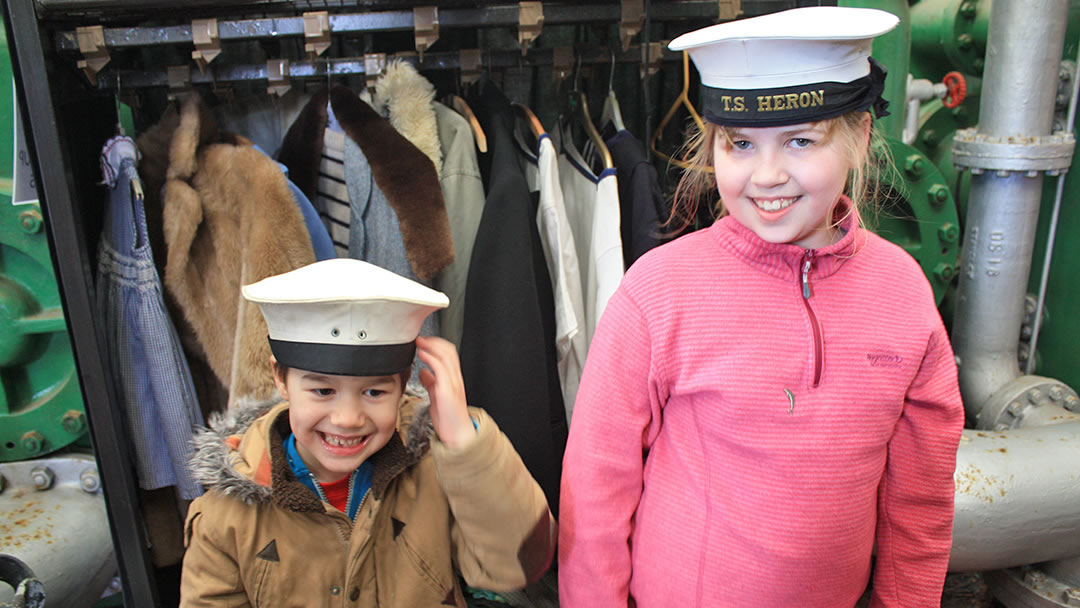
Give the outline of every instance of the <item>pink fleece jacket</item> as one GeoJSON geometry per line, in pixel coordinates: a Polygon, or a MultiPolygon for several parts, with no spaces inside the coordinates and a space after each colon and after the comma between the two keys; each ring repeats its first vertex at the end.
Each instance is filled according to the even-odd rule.
{"type": "Polygon", "coordinates": [[[951,543],[955,458],[964,418],[953,355],[928,283],[916,262],[898,246],[852,225],[841,241],[820,250],[769,244],[728,216],[708,229],[682,237],[645,255],[630,269],[604,313],[589,352],[573,416],[563,469],[559,571],[560,603],[565,608],[640,607],[851,607],[867,586],[876,542],[872,606],[939,606],[951,543]]]}

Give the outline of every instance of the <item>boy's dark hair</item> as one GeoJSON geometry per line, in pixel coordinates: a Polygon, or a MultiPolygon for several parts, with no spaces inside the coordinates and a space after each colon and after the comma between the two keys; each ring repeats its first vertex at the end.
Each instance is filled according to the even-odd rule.
{"type": "MultiPolygon", "coordinates": [[[[275,359],[272,362],[273,372],[284,381],[287,377],[290,367],[275,359]]],[[[403,390],[411,374],[412,365],[410,367],[402,371],[395,374],[398,378],[403,390]]]]}

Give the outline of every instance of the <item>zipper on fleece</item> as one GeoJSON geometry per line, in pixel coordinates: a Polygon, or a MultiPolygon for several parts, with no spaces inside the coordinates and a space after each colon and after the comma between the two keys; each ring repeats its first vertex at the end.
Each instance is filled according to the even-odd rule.
{"type": "Polygon", "coordinates": [[[804,256],[802,265],[801,278],[802,301],[808,315],[812,330],[814,345],[814,373],[812,387],[816,388],[820,385],[823,363],[823,338],[818,320],[809,301],[812,294],[810,284],[810,273],[812,269],[813,255],[813,250],[807,250],[804,256]]]}

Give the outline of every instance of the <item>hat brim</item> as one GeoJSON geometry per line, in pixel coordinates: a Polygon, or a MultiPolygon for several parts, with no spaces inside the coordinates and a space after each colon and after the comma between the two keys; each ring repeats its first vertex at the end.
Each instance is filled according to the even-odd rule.
{"type": "Polygon", "coordinates": [[[270,338],[269,341],[271,350],[278,362],[289,367],[329,375],[366,376],[382,376],[393,375],[407,370],[413,362],[416,347],[415,341],[402,344],[378,345],[367,346],[283,341],[270,338]]]}

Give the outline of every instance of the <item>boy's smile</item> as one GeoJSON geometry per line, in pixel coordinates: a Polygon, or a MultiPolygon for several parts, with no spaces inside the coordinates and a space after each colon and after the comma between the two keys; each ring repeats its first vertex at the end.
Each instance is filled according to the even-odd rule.
{"type": "Polygon", "coordinates": [[[275,372],[275,382],[282,397],[289,401],[289,420],[298,451],[308,469],[320,483],[331,483],[348,475],[385,445],[396,430],[398,405],[404,389],[399,376],[346,376],[323,374],[290,368],[284,379],[275,372]]]}

